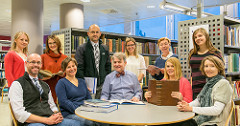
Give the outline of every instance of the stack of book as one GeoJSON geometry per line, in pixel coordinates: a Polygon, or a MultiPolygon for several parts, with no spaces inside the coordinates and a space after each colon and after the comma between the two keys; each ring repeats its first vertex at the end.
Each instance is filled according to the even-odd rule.
{"type": "Polygon", "coordinates": [[[91,112],[102,113],[109,113],[118,109],[118,105],[114,104],[111,104],[110,102],[98,99],[87,99],[89,100],[84,100],[84,105],[80,106],[80,110],[83,111],[91,112]]]}

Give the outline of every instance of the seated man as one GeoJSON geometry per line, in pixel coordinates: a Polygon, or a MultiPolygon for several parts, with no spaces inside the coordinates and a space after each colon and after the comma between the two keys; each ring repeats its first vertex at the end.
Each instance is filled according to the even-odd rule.
{"type": "Polygon", "coordinates": [[[140,100],[141,100],[142,95],[142,91],[137,77],[134,73],[125,70],[125,67],[127,63],[126,61],[126,57],[124,53],[116,53],[112,56],[113,66],[115,71],[112,72],[106,76],[103,86],[102,90],[101,99],[105,100],[120,99],[118,100],[125,99],[131,100],[136,102],[140,100]]]}
{"type": "Polygon", "coordinates": [[[40,55],[36,54],[31,54],[27,57],[27,61],[25,61],[25,65],[27,69],[27,73],[26,71],[24,75],[12,83],[12,85],[9,91],[9,95],[10,101],[13,111],[14,114],[17,120],[19,125],[36,126],[44,126],[48,125],[63,126],[79,126],[82,124],[78,121],[77,121],[69,119],[63,119],[63,117],[59,111],[58,113],[58,110],[53,100],[53,98],[49,87],[48,84],[38,79],[38,77],[39,71],[42,65],[41,63],[41,59],[40,55]]]}

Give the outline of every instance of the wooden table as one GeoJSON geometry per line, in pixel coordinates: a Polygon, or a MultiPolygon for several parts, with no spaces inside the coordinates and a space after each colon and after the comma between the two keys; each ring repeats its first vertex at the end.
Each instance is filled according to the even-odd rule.
{"type": "Polygon", "coordinates": [[[146,103],[146,105],[119,105],[119,109],[110,113],[98,113],[81,111],[78,109],[75,110],[75,114],[85,119],[90,120],[97,122],[112,124],[123,125],[155,125],[168,124],[180,122],[188,120],[194,117],[195,114],[191,112],[180,112],[178,111],[176,106],[157,106],[152,104],[146,103]]]}

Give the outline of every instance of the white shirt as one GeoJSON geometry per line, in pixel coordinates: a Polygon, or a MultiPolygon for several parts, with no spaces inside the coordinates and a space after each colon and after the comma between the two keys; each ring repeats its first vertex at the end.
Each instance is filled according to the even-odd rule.
{"type": "Polygon", "coordinates": [[[143,75],[146,76],[146,70],[138,70],[141,69],[145,69],[146,67],[144,57],[142,55],[138,55],[138,58],[135,57],[137,56],[128,56],[126,60],[127,62],[127,66],[126,64],[125,70],[133,72],[137,77],[141,74],[145,74],[143,75]]]}
{"type": "MultiPolygon", "coordinates": [[[[21,85],[18,81],[14,81],[11,86],[10,90],[9,91],[9,97],[10,101],[13,111],[14,114],[16,119],[20,122],[23,123],[28,119],[31,114],[32,113],[30,113],[26,111],[24,106],[23,105],[23,91],[21,85]]],[[[49,97],[48,102],[52,111],[58,111],[58,109],[55,104],[53,100],[53,98],[50,90],[48,96],[49,97]]],[[[32,79],[34,77],[28,76],[32,79]]]]}
{"type": "Polygon", "coordinates": [[[225,106],[225,104],[217,101],[215,101],[213,106],[207,107],[199,107],[200,105],[200,103],[198,99],[196,98],[195,100],[188,104],[191,106],[192,106],[192,112],[196,113],[200,115],[204,115],[215,116],[219,115],[223,110],[225,106]]]}

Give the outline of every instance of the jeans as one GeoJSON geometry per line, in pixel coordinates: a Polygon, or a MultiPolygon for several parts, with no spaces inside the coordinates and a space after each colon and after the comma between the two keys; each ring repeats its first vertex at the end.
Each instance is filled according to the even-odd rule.
{"type": "Polygon", "coordinates": [[[41,123],[30,123],[26,125],[28,126],[81,126],[81,122],[76,120],[69,119],[65,119],[65,117],[62,122],[54,125],[49,125],[41,123]]]}
{"type": "Polygon", "coordinates": [[[69,114],[71,115],[68,115],[64,118],[69,119],[76,120],[80,122],[81,124],[81,126],[93,126],[94,125],[93,121],[87,120],[78,116],[74,114],[69,114]]]}

